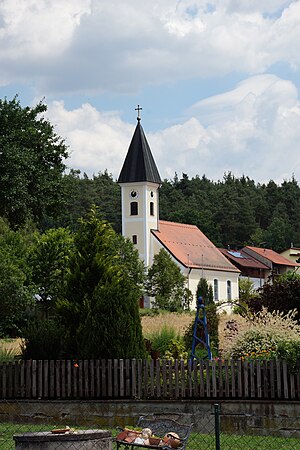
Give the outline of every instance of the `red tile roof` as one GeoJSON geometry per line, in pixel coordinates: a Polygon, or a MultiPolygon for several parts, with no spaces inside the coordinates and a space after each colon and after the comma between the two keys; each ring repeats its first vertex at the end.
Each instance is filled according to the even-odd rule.
{"type": "Polygon", "coordinates": [[[197,227],[198,226],[165,221],[159,221],[159,230],[152,230],[153,234],[174,257],[183,265],[190,268],[216,270],[234,272],[239,272],[239,270],[232,264],[227,259],[215,246],[197,227]]]}
{"type": "Polygon", "coordinates": [[[256,253],[260,256],[270,261],[274,264],[279,265],[289,266],[293,267],[300,266],[300,264],[295,263],[270,249],[261,248],[249,246],[245,246],[243,250],[247,252],[247,249],[249,249],[256,253]]]}
{"type": "Polygon", "coordinates": [[[249,255],[241,250],[235,251],[222,248],[218,249],[234,264],[236,264],[242,268],[269,270],[269,267],[253,257],[249,255]]]}

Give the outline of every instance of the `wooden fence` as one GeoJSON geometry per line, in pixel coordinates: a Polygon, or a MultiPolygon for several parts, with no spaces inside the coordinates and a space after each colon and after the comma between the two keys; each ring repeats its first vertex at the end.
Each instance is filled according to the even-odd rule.
{"type": "Polygon", "coordinates": [[[181,360],[114,360],[85,360],[81,361],[61,360],[31,360],[2,364],[0,366],[0,398],[5,399],[153,399],[263,399],[294,400],[300,399],[300,371],[290,374],[285,361],[214,361],[188,362],[181,360]]]}

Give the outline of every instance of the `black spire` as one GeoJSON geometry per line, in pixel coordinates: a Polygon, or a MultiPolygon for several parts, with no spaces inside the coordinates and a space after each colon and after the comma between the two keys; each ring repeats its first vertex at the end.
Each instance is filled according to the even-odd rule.
{"type": "Polygon", "coordinates": [[[119,176],[118,183],[144,182],[146,181],[161,184],[161,179],[144,132],[140,122],[139,112],[141,109],[138,104],[138,122],[133,136],[130,145],[121,171],[119,176]]]}

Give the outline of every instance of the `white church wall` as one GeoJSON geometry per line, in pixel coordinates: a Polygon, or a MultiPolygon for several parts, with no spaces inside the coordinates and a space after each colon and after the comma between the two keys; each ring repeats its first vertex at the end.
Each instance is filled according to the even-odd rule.
{"type": "Polygon", "coordinates": [[[214,299],[218,302],[222,301],[229,300],[228,295],[228,282],[230,282],[231,290],[231,300],[235,300],[239,298],[238,289],[238,281],[239,273],[231,272],[224,272],[205,269],[192,269],[189,274],[186,268],[184,273],[188,276],[187,284],[193,295],[193,302],[192,309],[196,308],[196,294],[198,283],[201,278],[205,278],[210,285],[212,286],[214,294],[214,299]],[[217,286],[218,294],[216,299],[215,297],[215,279],[217,282],[217,286]]]}

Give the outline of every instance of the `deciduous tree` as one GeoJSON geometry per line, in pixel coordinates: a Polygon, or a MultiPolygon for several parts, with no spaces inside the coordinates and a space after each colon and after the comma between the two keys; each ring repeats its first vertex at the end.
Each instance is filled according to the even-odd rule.
{"type": "Polygon", "coordinates": [[[64,196],[62,175],[65,169],[64,159],[68,156],[66,146],[63,140],[55,132],[53,127],[43,115],[47,109],[46,105],[41,102],[34,107],[22,107],[17,97],[10,100],[0,100],[0,215],[8,219],[11,226],[21,226],[30,218],[40,224],[45,216],[54,216],[59,213],[64,196]]]}

